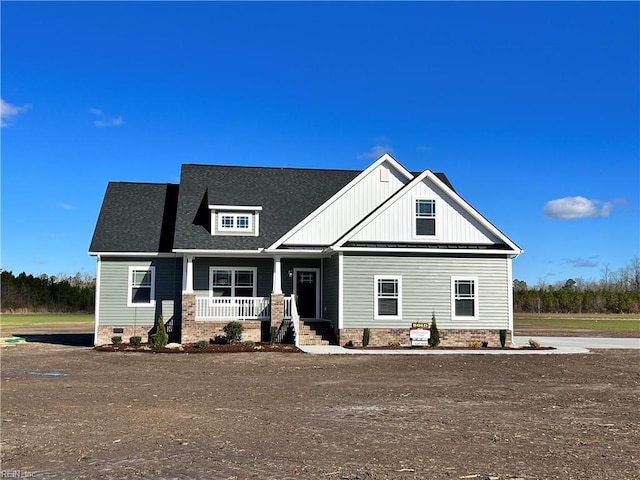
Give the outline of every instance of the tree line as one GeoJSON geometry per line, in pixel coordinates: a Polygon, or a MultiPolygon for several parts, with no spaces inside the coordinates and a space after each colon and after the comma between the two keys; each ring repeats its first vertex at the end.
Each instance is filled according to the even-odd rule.
{"type": "Polygon", "coordinates": [[[16,312],[93,313],[95,308],[95,295],[96,283],[93,275],[77,273],[73,276],[62,275],[56,276],[49,276],[45,274],[34,276],[23,272],[16,276],[10,271],[1,271],[0,276],[1,312],[16,312]]]}
{"type": "Polygon", "coordinates": [[[606,265],[602,270],[602,277],[598,280],[569,279],[553,284],[539,282],[536,286],[530,287],[523,281],[517,279],[513,281],[514,296],[514,310],[517,314],[521,312],[530,313],[640,313],[640,257],[634,257],[629,264],[614,272],[606,265]]]}

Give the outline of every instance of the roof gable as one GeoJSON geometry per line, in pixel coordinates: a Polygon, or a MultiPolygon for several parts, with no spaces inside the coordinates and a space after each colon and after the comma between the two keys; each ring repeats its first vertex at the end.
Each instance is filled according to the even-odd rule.
{"type": "Polygon", "coordinates": [[[388,244],[421,247],[432,245],[442,248],[458,248],[462,245],[477,248],[494,248],[511,250],[519,253],[521,249],[463,199],[438,176],[427,169],[388,200],[334,244],[336,248],[353,245],[365,245],[388,244]],[[435,222],[435,235],[430,236],[415,235],[415,206],[418,199],[434,200],[436,209],[435,222]]]}
{"type": "Polygon", "coordinates": [[[327,246],[333,243],[351,228],[412,179],[413,175],[404,168],[388,154],[384,154],[376,161],[311,213],[269,248],[276,248],[280,246],[327,246]]]}

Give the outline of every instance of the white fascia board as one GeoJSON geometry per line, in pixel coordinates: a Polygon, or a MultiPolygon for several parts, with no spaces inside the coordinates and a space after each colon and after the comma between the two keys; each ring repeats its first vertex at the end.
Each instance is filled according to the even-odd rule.
{"type": "Polygon", "coordinates": [[[265,253],[275,256],[279,256],[283,258],[292,257],[298,257],[315,258],[328,256],[332,253],[327,248],[317,249],[272,249],[270,248],[265,250],[265,253]]]}
{"type": "Polygon", "coordinates": [[[414,178],[412,174],[401,165],[392,157],[386,153],[377,160],[350,182],[346,185],[323,204],[315,210],[269,247],[269,249],[275,249],[282,245],[287,240],[300,230],[322,212],[368,175],[372,171],[384,162],[388,162],[404,176],[410,181],[414,178]]]}
{"type": "Polygon", "coordinates": [[[174,249],[173,251],[178,254],[184,255],[195,256],[231,256],[235,257],[242,256],[255,256],[264,254],[264,248],[253,250],[209,250],[187,249],[174,249]]]}
{"type": "Polygon", "coordinates": [[[442,190],[448,193],[453,200],[473,217],[482,225],[512,248],[514,252],[521,253],[524,251],[502,232],[471,205],[459,195],[445,184],[435,175],[429,170],[426,171],[426,176],[442,190]]]}
{"type": "Polygon", "coordinates": [[[487,249],[460,249],[456,248],[452,249],[444,249],[438,248],[434,249],[424,248],[414,248],[404,247],[394,248],[390,247],[386,248],[380,247],[333,247],[333,251],[339,252],[386,253],[390,254],[397,253],[411,253],[434,254],[447,255],[460,253],[461,254],[496,255],[513,255],[515,251],[513,250],[487,249]]]}
{"type": "Polygon", "coordinates": [[[87,253],[91,256],[105,257],[109,256],[124,257],[177,257],[176,253],[166,252],[94,252],[90,251],[87,253]]]}
{"type": "Polygon", "coordinates": [[[240,211],[260,211],[264,208],[261,206],[248,206],[226,205],[221,205],[215,204],[217,205],[208,205],[208,208],[214,210],[219,210],[240,211]]]}

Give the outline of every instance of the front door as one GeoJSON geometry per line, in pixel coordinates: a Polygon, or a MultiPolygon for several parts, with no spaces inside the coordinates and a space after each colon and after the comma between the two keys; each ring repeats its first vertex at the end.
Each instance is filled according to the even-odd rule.
{"type": "Polygon", "coordinates": [[[297,305],[300,318],[313,319],[318,317],[319,313],[318,309],[319,305],[319,269],[295,269],[294,292],[297,296],[297,305]]]}

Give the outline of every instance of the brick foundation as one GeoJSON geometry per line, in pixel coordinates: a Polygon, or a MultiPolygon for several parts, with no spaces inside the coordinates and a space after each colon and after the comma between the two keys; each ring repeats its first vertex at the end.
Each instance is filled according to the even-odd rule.
{"type": "Polygon", "coordinates": [[[270,326],[273,327],[279,328],[282,323],[284,319],[284,294],[271,294],[271,317],[270,326]]]}
{"type": "Polygon", "coordinates": [[[120,336],[123,343],[129,343],[129,338],[133,336],[140,336],[143,342],[145,343],[150,341],[149,335],[155,326],[145,325],[143,326],[98,326],[97,337],[95,341],[96,345],[112,344],[111,338],[114,336],[120,336]],[[114,329],[121,329],[123,333],[114,333],[114,329]]]}
{"type": "MultiPolygon", "coordinates": [[[[194,343],[203,340],[209,340],[217,336],[225,336],[223,329],[231,320],[211,321],[199,320],[190,323],[188,326],[183,323],[182,334],[182,343],[194,343]]],[[[240,320],[243,326],[242,341],[250,341],[259,342],[263,341],[262,336],[262,321],[256,320],[240,320]]]]}
{"type": "MultiPolygon", "coordinates": [[[[440,346],[455,347],[467,347],[471,341],[487,341],[489,347],[500,347],[500,341],[499,330],[485,329],[439,329],[440,335],[440,346]]],[[[398,343],[402,346],[410,346],[409,328],[397,329],[382,329],[370,328],[370,335],[369,346],[387,346],[391,343],[398,343]]],[[[356,346],[361,347],[364,329],[342,329],[338,331],[338,344],[343,346],[350,341],[356,346]]],[[[512,346],[512,331],[507,331],[506,347],[512,346]]]]}

